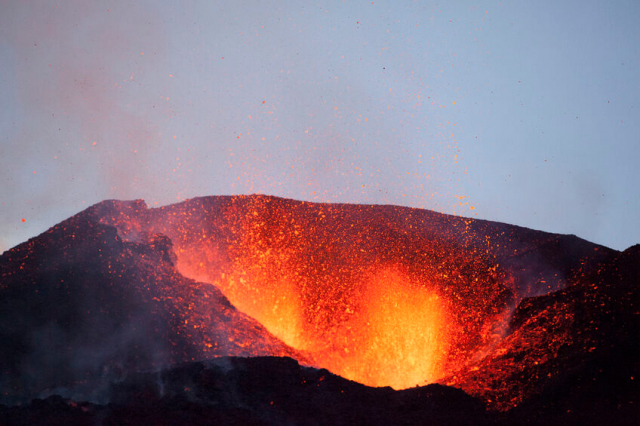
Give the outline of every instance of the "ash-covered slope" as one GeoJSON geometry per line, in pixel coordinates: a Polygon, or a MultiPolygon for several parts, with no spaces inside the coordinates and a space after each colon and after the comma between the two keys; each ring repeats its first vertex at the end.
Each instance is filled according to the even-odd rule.
{"type": "MultiPolygon", "coordinates": [[[[172,205],[151,209],[141,200],[131,202],[107,201],[99,204],[103,223],[114,224],[125,238],[134,238],[142,232],[160,231],[169,236],[182,252],[199,249],[203,258],[193,259],[189,257],[178,262],[199,264],[202,259],[207,267],[212,259],[204,259],[204,253],[210,254],[212,246],[223,257],[215,261],[221,263],[230,259],[228,253],[256,228],[264,228],[260,236],[271,234],[295,235],[297,239],[311,240],[304,249],[316,243],[340,258],[341,262],[349,262],[363,250],[379,252],[382,260],[393,259],[393,252],[404,254],[421,251],[440,258],[446,257],[441,251],[451,248],[465,251],[468,256],[479,257],[506,272],[509,283],[519,299],[552,291],[564,287],[571,277],[584,274],[616,251],[570,235],[555,234],[502,223],[453,216],[432,211],[398,206],[312,203],[261,195],[245,196],[213,196],[196,198],[172,205]]],[[[283,240],[278,248],[293,244],[295,240],[283,240]]]]}
{"type": "Polygon", "coordinates": [[[263,326],[234,308],[216,287],[185,278],[174,269],[175,257],[170,239],[160,234],[147,235],[138,242],[123,242],[114,227],[100,224],[95,206],[51,228],[43,234],[4,253],[0,258],[0,382],[0,402],[12,402],[28,400],[45,392],[67,392],[56,388],[81,388],[85,383],[90,392],[99,391],[96,381],[120,379],[133,370],[159,368],[171,363],[198,360],[221,355],[255,356],[268,355],[304,357],[270,334],[263,326]]]}

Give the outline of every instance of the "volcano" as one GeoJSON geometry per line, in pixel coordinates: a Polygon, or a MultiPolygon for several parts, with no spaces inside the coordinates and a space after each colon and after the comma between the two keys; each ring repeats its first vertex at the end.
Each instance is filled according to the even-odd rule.
{"type": "Polygon", "coordinates": [[[143,201],[103,201],[0,256],[0,404],[0,423],[84,424],[107,418],[107,423],[208,424],[212,422],[271,424],[516,423],[637,424],[640,419],[638,376],[640,245],[620,252],[568,235],[560,235],[504,224],[397,206],[311,203],[260,195],[203,197],[160,208],[148,208],[143,201]]]}

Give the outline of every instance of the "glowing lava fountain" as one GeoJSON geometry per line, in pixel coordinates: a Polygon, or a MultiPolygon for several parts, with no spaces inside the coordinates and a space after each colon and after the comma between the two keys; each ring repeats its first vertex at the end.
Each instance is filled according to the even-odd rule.
{"type": "Polygon", "coordinates": [[[458,369],[495,342],[513,295],[500,268],[473,240],[464,220],[428,211],[391,206],[370,206],[308,203],[265,196],[201,197],[158,209],[147,209],[143,202],[124,203],[101,212],[101,222],[116,226],[123,239],[134,240],[143,234],[164,233],[172,239],[178,260],[176,265],[183,275],[218,287],[236,307],[259,321],[273,334],[306,355],[318,366],[367,385],[405,388],[434,381],[458,369]]]}

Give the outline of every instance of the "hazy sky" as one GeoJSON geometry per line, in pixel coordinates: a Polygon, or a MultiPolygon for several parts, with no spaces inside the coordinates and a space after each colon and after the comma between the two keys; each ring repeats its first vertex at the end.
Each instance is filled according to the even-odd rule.
{"type": "Polygon", "coordinates": [[[144,199],[153,207],[197,196],[260,193],[314,201],[398,204],[510,223],[552,232],[569,233],[619,250],[640,242],[640,180],[636,171],[640,160],[639,1],[337,1],[113,2],[0,0],[0,252],[48,229],[56,223],[103,199],[144,199]]]}

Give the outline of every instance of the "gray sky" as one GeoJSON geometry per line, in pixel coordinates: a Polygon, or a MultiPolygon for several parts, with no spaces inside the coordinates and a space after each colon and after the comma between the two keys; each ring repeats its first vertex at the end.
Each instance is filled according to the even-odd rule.
{"type": "Polygon", "coordinates": [[[620,250],[640,241],[640,189],[636,169],[640,159],[639,85],[638,77],[640,3],[636,1],[510,1],[444,2],[414,1],[168,2],[0,1],[0,251],[16,245],[90,205],[107,198],[144,199],[152,206],[168,204],[195,196],[264,193],[311,201],[398,204],[515,224],[551,232],[568,233],[620,250]]]}

